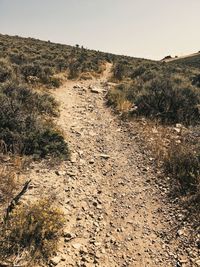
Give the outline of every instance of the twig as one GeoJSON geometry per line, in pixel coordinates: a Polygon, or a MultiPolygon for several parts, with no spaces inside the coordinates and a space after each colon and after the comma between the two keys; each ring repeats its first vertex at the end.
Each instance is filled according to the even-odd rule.
{"type": "Polygon", "coordinates": [[[9,218],[10,213],[12,212],[15,207],[19,202],[20,199],[26,192],[27,191],[30,184],[31,180],[27,181],[24,185],[23,188],[20,192],[20,193],[17,194],[10,203],[6,210],[6,214],[4,218],[4,223],[6,223],[9,218]]]}

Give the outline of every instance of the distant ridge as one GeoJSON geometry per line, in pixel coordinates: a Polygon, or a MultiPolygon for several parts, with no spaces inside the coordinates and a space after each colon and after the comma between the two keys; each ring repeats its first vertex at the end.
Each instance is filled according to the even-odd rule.
{"type": "Polygon", "coordinates": [[[177,56],[175,57],[167,56],[160,61],[165,62],[166,62],[182,64],[193,67],[198,68],[200,68],[200,50],[199,52],[188,55],[183,56],[179,57],[177,56]]]}

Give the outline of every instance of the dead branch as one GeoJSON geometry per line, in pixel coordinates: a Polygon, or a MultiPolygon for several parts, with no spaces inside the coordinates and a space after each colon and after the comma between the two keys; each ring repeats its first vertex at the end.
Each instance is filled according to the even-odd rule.
{"type": "Polygon", "coordinates": [[[9,218],[10,213],[12,212],[15,207],[19,202],[20,198],[25,194],[28,189],[29,186],[31,182],[31,180],[30,180],[26,182],[23,187],[21,191],[19,191],[21,192],[17,194],[10,203],[6,210],[6,214],[4,218],[4,223],[6,223],[9,218]]]}

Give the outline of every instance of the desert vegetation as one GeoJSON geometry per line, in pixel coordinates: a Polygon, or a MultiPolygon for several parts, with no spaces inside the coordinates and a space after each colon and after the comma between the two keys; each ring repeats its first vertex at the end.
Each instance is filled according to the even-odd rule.
{"type": "Polygon", "coordinates": [[[96,51],[88,50],[78,45],[74,46],[62,45],[44,41],[37,40],[32,38],[23,38],[16,36],[12,37],[7,35],[0,35],[0,57],[1,61],[0,72],[0,81],[4,81],[6,79],[12,74],[21,78],[21,80],[33,85],[37,84],[44,85],[47,87],[58,87],[60,84],[60,79],[55,76],[59,73],[64,73],[71,79],[79,77],[80,74],[89,72],[100,73],[102,70],[102,64],[106,61],[110,61],[116,57],[115,55],[103,53],[96,51]]]}
{"type": "Polygon", "coordinates": [[[1,162],[0,183],[1,220],[0,229],[0,262],[19,265],[25,262],[33,265],[40,261],[47,262],[57,249],[58,242],[65,224],[63,212],[56,204],[53,198],[41,198],[29,203],[22,200],[32,181],[21,180],[20,175],[24,170],[25,162],[36,160],[50,160],[54,159],[65,160],[69,159],[70,155],[67,141],[55,123],[55,119],[59,116],[59,105],[49,93],[51,89],[58,88],[62,83],[62,78],[87,80],[98,77],[103,72],[106,61],[113,64],[111,81],[113,84],[107,94],[107,104],[113,107],[116,113],[120,114],[122,119],[133,120],[140,136],[155,158],[158,165],[164,172],[166,177],[170,179],[171,193],[172,198],[187,199],[187,208],[195,212],[199,211],[200,185],[200,89],[199,56],[167,62],[159,62],[143,59],[115,55],[86,49],[77,45],[73,47],[29,38],[13,37],[6,35],[0,35],[0,158],[1,162]]]}
{"type": "MultiPolygon", "coordinates": [[[[118,113],[122,114],[124,118],[146,119],[153,129],[155,125],[159,125],[160,132],[166,131],[169,133],[167,129],[176,129],[180,136],[178,143],[174,142],[173,134],[166,134],[168,141],[166,150],[166,143],[161,142],[159,149],[158,146],[159,142],[155,138],[155,143],[151,145],[152,149],[157,148],[157,158],[162,161],[167,175],[170,175],[173,185],[172,190],[177,192],[177,188],[181,194],[200,194],[200,163],[199,136],[200,110],[199,69],[190,61],[192,67],[188,68],[187,65],[182,64],[182,60],[178,65],[179,60],[170,63],[136,60],[130,61],[120,61],[114,64],[112,81],[118,82],[116,86],[110,89],[107,95],[107,101],[108,105],[112,105],[118,113]],[[183,130],[175,128],[177,124],[181,128],[187,129],[190,134],[182,135],[183,130]],[[154,125],[149,121],[154,122],[154,125]]],[[[148,136],[151,140],[151,129],[148,136]]],[[[199,62],[197,57],[195,62],[199,62]]]]}

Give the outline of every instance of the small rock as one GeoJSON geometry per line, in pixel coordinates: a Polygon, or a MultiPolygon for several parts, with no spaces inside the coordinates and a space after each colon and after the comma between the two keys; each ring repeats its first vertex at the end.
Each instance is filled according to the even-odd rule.
{"type": "Polygon", "coordinates": [[[184,126],[182,124],[178,123],[176,124],[176,128],[182,128],[184,126]]]}
{"type": "Polygon", "coordinates": [[[97,135],[96,134],[94,131],[90,131],[88,134],[93,137],[97,135]]]}
{"type": "Polygon", "coordinates": [[[97,93],[98,94],[102,92],[103,91],[99,88],[93,87],[90,86],[91,92],[93,93],[97,93]]]}
{"type": "Polygon", "coordinates": [[[77,243],[76,243],[72,245],[73,248],[79,250],[81,249],[82,245],[83,244],[77,243]]]}
{"type": "Polygon", "coordinates": [[[77,235],[73,234],[67,232],[63,234],[64,238],[65,238],[64,241],[67,242],[75,238],[76,236],[77,235]]]}
{"type": "Polygon", "coordinates": [[[77,153],[72,153],[71,155],[71,159],[70,160],[72,163],[76,163],[77,159],[77,153]]]}
{"type": "Polygon", "coordinates": [[[67,176],[68,175],[71,177],[73,177],[77,175],[73,172],[69,172],[71,171],[67,172],[67,176]]]}
{"type": "Polygon", "coordinates": [[[54,266],[58,265],[61,260],[61,257],[60,256],[56,256],[50,260],[50,263],[54,265],[54,266]]]}
{"type": "Polygon", "coordinates": [[[179,133],[181,132],[181,128],[174,127],[174,132],[175,130],[178,134],[179,133]]]}
{"type": "Polygon", "coordinates": [[[82,87],[78,84],[77,84],[72,87],[75,89],[80,89],[82,87]]]}
{"type": "Polygon", "coordinates": [[[185,233],[184,229],[181,229],[177,231],[177,233],[180,237],[181,236],[185,235],[185,233]]]}
{"type": "Polygon", "coordinates": [[[109,159],[111,157],[109,155],[105,154],[100,154],[100,157],[105,159],[109,159]]]}
{"type": "Polygon", "coordinates": [[[64,176],[66,173],[66,171],[57,171],[56,169],[55,174],[59,176],[64,176]]]}
{"type": "Polygon", "coordinates": [[[83,159],[80,159],[79,163],[81,164],[79,165],[85,165],[86,163],[87,162],[83,159]]]}
{"type": "Polygon", "coordinates": [[[200,266],[200,260],[197,260],[196,262],[197,266],[200,266]]]}

